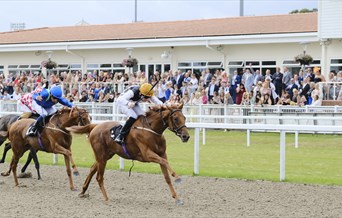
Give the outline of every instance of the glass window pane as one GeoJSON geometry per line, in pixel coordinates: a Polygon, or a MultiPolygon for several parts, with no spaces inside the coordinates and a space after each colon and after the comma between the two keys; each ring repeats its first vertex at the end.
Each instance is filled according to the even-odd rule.
{"type": "Polygon", "coordinates": [[[254,66],[259,66],[260,65],[260,61],[247,61],[245,62],[247,67],[250,63],[254,66]]]}
{"type": "Polygon", "coordinates": [[[19,66],[17,65],[9,65],[8,68],[13,68],[11,69],[16,68],[19,66]]]}
{"type": "Polygon", "coordinates": [[[283,63],[283,65],[289,65],[289,64],[293,65],[297,65],[300,63],[298,63],[293,60],[284,60],[283,63]]]}
{"type": "Polygon", "coordinates": [[[312,64],[320,64],[320,60],[313,60],[312,64]]]}
{"type": "Polygon", "coordinates": [[[243,62],[241,61],[229,61],[228,65],[241,66],[242,66],[243,62]]]}
{"type": "Polygon", "coordinates": [[[4,66],[0,66],[0,69],[4,69],[4,66]]]}
{"type": "Polygon", "coordinates": [[[99,64],[87,64],[87,69],[99,68],[99,64]]]}
{"type": "Polygon", "coordinates": [[[180,62],[179,64],[178,62],[178,67],[190,67],[191,66],[191,62],[180,62]]]}
{"type": "Polygon", "coordinates": [[[207,64],[207,62],[193,62],[193,66],[195,67],[200,66],[204,66],[204,68],[207,64]]]}
{"type": "Polygon", "coordinates": [[[30,65],[30,69],[40,69],[41,65],[30,65]]]}
{"type": "Polygon", "coordinates": [[[81,69],[81,64],[71,64],[70,67],[70,69],[81,69]]]}
{"type": "Polygon", "coordinates": [[[25,68],[25,69],[29,68],[29,65],[19,65],[19,68],[25,68]]]}
{"type": "Polygon", "coordinates": [[[276,61],[262,61],[262,64],[263,66],[268,65],[276,65],[276,61]]]}
{"type": "Polygon", "coordinates": [[[113,68],[120,68],[125,67],[120,63],[114,63],[113,66],[113,68]]]}
{"type": "Polygon", "coordinates": [[[164,72],[168,72],[171,68],[171,64],[164,64],[164,72]]]}
{"type": "Polygon", "coordinates": [[[331,59],[331,64],[342,64],[342,59],[331,59]]]}
{"type": "Polygon", "coordinates": [[[111,64],[100,64],[100,68],[111,68],[112,67],[111,64]]]}
{"type": "Polygon", "coordinates": [[[222,66],[222,62],[208,62],[208,66],[222,66]]]}

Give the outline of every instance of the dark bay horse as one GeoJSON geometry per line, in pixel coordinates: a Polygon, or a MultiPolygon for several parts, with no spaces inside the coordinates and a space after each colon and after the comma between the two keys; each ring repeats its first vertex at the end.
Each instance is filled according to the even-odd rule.
{"type": "MultiPolygon", "coordinates": [[[[8,131],[11,125],[20,118],[22,119],[25,118],[32,118],[36,119],[39,115],[30,113],[24,113],[21,115],[9,114],[1,117],[0,120],[0,131],[8,131]]],[[[35,151],[32,149],[29,154],[27,160],[25,164],[21,170],[21,173],[24,174],[28,166],[32,160],[33,158],[38,175],[38,179],[41,179],[39,168],[39,162],[35,151]]],[[[0,163],[4,163],[5,161],[6,156],[7,152],[11,149],[11,145],[8,141],[4,146],[4,150],[0,163]]],[[[7,137],[0,136],[0,147],[7,139],[7,137]]]]}
{"type": "Polygon", "coordinates": [[[8,176],[12,170],[13,174],[16,187],[19,185],[16,172],[18,161],[26,151],[32,149],[44,151],[48,153],[63,154],[69,180],[70,189],[74,191],[74,186],[71,173],[70,164],[70,160],[73,163],[71,150],[72,136],[70,132],[65,128],[76,125],[88,125],[91,121],[89,114],[86,110],[75,107],[76,108],[63,108],[53,115],[40,134],[40,137],[36,136],[32,137],[26,135],[27,130],[31,124],[36,120],[32,119],[22,119],[17,121],[12,124],[8,132],[2,132],[1,135],[6,136],[7,133],[12,146],[13,156],[10,165],[10,169],[7,173],[8,176]]]}
{"type": "Polygon", "coordinates": [[[175,198],[177,204],[184,204],[179,198],[172,184],[169,173],[179,182],[181,179],[170,166],[167,159],[166,148],[166,142],[163,133],[167,127],[178,136],[180,137],[183,142],[187,142],[190,137],[185,122],[186,119],[182,112],[183,104],[167,105],[152,107],[146,114],[146,116],[140,116],[133,125],[125,140],[126,146],[122,146],[116,143],[110,136],[110,129],[120,123],[114,122],[105,122],[97,125],[92,124],[82,127],[78,126],[67,128],[71,132],[80,134],[85,133],[89,133],[89,140],[95,155],[96,161],[92,166],[88,175],[83,185],[82,191],[79,196],[85,198],[85,193],[94,174],[97,172],[96,178],[102,192],[104,198],[107,202],[108,198],[104,185],[104,173],[107,161],[116,154],[126,159],[137,160],[143,162],[153,162],[159,164],[162,172],[171,192],[173,198],[175,198]]]}

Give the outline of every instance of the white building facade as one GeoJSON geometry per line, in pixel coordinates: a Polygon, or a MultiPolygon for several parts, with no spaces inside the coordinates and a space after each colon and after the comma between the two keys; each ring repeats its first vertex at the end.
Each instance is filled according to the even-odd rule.
{"type": "Polygon", "coordinates": [[[100,71],[113,72],[144,71],[151,75],[156,70],[161,72],[180,69],[184,71],[190,69],[195,72],[199,72],[206,68],[213,69],[224,69],[230,73],[252,63],[254,69],[259,69],[264,73],[267,68],[274,72],[276,67],[282,67],[287,66],[293,73],[298,72],[300,68],[299,64],[294,61],[294,57],[304,51],[314,57],[314,62],[310,65],[321,67],[322,74],[327,76],[331,70],[339,71],[342,67],[342,28],[341,17],[342,1],[326,0],[319,2],[318,14],[247,17],[193,21],[185,21],[112,25],[85,26],[81,27],[36,29],[4,33],[0,34],[0,73],[19,73],[23,71],[46,72],[40,65],[42,61],[50,58],[58,63],[58,68],[54,71],[75,71],[90,72],[95,70],[100,71]],[[123,59],[127,58],[129,54],[138,59],[139,65],[133,69],[129,69],[121,65],[123,59]],[[112,35],[103,37],[107,30],[98,30],[95,28],[106,28],[114,31],[112,35]],[[139,31],[133,31],[140,28],[147,29],[146,33],[139,34],[139,31]],[[200,30],[192,29],[192,25],[203,26],[200,30]],[[156,32],[163,28],[169,32],[165,33],[156,32]],[[153,25],[160,26],[153,29],[153,25]]]}

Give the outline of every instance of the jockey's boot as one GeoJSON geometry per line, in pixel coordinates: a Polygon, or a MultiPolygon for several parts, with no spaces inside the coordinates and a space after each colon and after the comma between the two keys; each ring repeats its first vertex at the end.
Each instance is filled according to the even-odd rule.
{"type": "Polygon", "coordinates": [[[131,117],[129,117],[129,118],[124,125],[121,130],[119,134],[115,139],[114,141],[120,144],[122,144],[124,141],[125,136],[128,134],[133,124],[136,120],[135,118],[131,117]]]}
{"type": "Polygon", "coordinates": [[[38,118],[32,126],[30,126],[26,133],[26,136],[35,136],[37,133],[39,127],[43,125],[42,124],[44,118],[43,116],[39,116],[38,118]]]}

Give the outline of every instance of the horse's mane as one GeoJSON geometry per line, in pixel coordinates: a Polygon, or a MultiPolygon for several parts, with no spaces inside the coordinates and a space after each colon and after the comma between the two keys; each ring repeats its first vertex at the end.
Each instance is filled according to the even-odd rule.
{"type": "Polygon", "coordinates": [[[150,116],[156,112],[160,112],[160,110],[163,111],[169,109],[174,109],[179,108],[180,104],[176,103],[171,104],[171,103],[166,104],[168,105],[159,105],[151,106],[149,107],[149,111],[146,112],[146,116],[150,116]]]}

